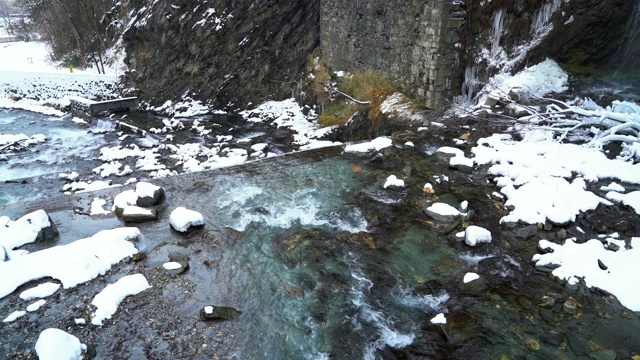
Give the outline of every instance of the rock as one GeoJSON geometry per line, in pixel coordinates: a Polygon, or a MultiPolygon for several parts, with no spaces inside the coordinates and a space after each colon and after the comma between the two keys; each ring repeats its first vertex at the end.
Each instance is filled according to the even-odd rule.
{"type": "Polygon", "coordinates": [[[612,228],[611,229],[617,232],[623,232],[627,231],[631,229],[631,225],[626,221],[625,220],[618,222],[610,227],[612,228]]]}
{"type": "Polygon", "coordinates": [[[4,262],[8,260],[8,254],[5,248],[0,243],[0,262],[4,262]]]}
{"type": "Polygon", "coordinates": [[[538,304],[539,307],[548,308],[550,308],[554,306],[555,304],[555,299],[549,296],[545,296],[547,295],[543,296],[538,304]]]}
{"type": "Polygon", "coordinates": [[[156,209],[147,209],[137,206],[127,206],[123,208],[120,216],[123,221],[128,222],[138,223],[156,220],[158,219],[158,213],[156,209]]]}
{"type": "Polygon", "coordinates": [[[567,233],[566,229],[562,228],[556,233],[557,237],[559,240],[563,240],[567,238],[567,233]]]}
{"type": "Polygon", "coordinates": [[[613,243],[608,243],[606,247],[608,250],[616,252],[620,250],[620,248],[617,244],[613,243]]]}
{"type": "Polygon", "coordinates": [[[472,225],[465,229],[465,243],[470,246],[475,246],[480,243],[489,243],[492,241],[492,237],[490,231],[484,228],[472,225]]]}
{"type": "Polygon", "coordinates": [[[568,298],[564,303],[562,308],[564,312],[571,315],[575,315],[577,313],[578,303],[572,298],[568,298]]]}
{"type": "Polygon", "coordinates": [[[565,335],[568,344],[575,354],[579,356],[587,355],[590,351],[589,342],[580,334],[579,334],[577,329],[569,330],[565,335]]]}
{"type": "Polygon", "coordinates": [[[516,232],[516,236],[523,239],[526,239],[533,236],[537,234],[538,230],[539,230],[537,225],[529,225],[524,227],[517,230],[516,232]]]}
{"type": "Polygon", "coordinates": [[[230,307],[216,306],[210,305],[206,306],[200,310],[200,320],[204,321],[219,320],[231,320],[236,318],[242,313],[234,308],[230,307]]]}
{"type": "Polygon", "coordinates": [[[544,309],[540,309],[540,314],[543,320],[548,323],[552,324],[555,322],[553,310],[552,312],[550,309],[546,309],[542,308],[544,309]]]}
{"type": "Polygon", "coordinates": [[[614,360],[618,357],[617,356],[616,352],[612,350],[599,350],[601,351],[597,351],[590,354],[589,355],[590,358],[596,360],[614,360]]]}
{"type": "Polygon", "coordinates": [[[170,275],[175,276],[180,274],[186,271],[186,267],[185,267],[180,263],[172,261],[170,262],[164,263],[162,266],[163,270],[169,274],[170,275]]]}
{"type": "Polygon", "coordinates": [[[137,196],[137,205],[143,207],[148,207],[158,205],[164,199],[165,195],[164,189],[158,186],[145,182],[138,182],[136,185],[135,193],[137,196]]]}
{"type": "Polygon", "coordinates": [[[608,268],[599,258],[598,260],[598,264],[599,268],[603,270],[607,270],[608,268]]]}
{"type": "Polygon", "coordinates": [[[169,221],[172,228],[177,231],[182,232],[187,232],[190,227],[200,226],[204,226],[204,217],[199,213],[195,211],[187,209],[183,207],[178,207],[171,213],[169,221]]]}
{"type": "Polygon", "coordinates": [[[514,104],[508,104],[505,108],[505,113],[510,116],[512,117],[519,118],[532,115],[530,111],[521,106],[514,104]]]}
{"type": "Polygon", "coordinates": [[[253,210],[257,213],[263,215],[269,215],[270,213],[271,212],[267,209],[263,207],[257,207],[253,210]]]}
{"type": "Polygon", "coordinates": [[[168,256],[169,256],[170,261],[173,262],[178,263],[184,267],[185,269],[189,267],[189,256],[185,254],[178,252],[170,252],[168,256]]]}
{"type": "Polygon", "coordinates": [[[533,352],[540,350],[540,345],[538,341],[534,339],[529,339],[525,341],[525,343],[528,349],[533,352]]]}
{"type": "Polygon", "coordinates": [[[461,214],[457,209],[447,204],[438,202],[433,204],[424,210],[427,215],[438,221],[447,222],[452,222],[459,218],[461,214]]]}
{"type": "Polygon", "coordinates": [[[542,338],[545,342],[554,346],[559,346],[564,340],[564,334],[557,331],[558,330],[552,329],[542,338]]]}

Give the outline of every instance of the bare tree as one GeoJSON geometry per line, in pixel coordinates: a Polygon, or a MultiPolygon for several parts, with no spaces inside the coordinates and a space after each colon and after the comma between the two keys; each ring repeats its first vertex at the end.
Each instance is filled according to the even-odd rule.
{"type": "Polygon", "coordinates": [[[117,28],[109,26],[109,22],[105,21],[106,15],[116,13],[112,10],[117,6],[113,0],[17,0],[19,6],[27,11],[31,20],[36,26],[41,38],[50,45],[53,53],[52,55],[55,60],[63,61],[66,65],[83,67],[91,64],[95,66],[100,73],[104,73],[105,53],[115,42],[117,28]]]}

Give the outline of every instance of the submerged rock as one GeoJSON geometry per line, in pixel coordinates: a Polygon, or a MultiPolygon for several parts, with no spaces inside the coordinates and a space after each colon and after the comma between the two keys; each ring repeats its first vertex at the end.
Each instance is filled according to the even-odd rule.
{"type": "Polygon", "coordinates": [[[219,320],[232,320],[238,317],[241,313],[241,311],[231,307],[208,305],[210,306],[206,306],[200,310],[200,320],[204,321],[219,320]]]}

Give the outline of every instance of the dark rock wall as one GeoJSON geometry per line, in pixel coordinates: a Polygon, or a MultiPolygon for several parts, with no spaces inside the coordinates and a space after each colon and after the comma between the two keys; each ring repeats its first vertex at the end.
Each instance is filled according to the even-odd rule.
{"type": "Polygon", "coordinates": [[[126,77],[130,85],[141,92],[139,96],[154,106],[159,106],[166,100],[178,100],[186,96],[207,102],[218,108],[225,107],[229,108],[244,107],[249,103],[271,98],[281,99],[290,97],[302,79],[308,56],[319,45],[319,0],[274,1],[244,0],[200,0],[196,1],[176,0],[168,1],[132,0],[129,5],[135,18],[124,35],[127,56],[126,61],[131,71],[126,77]]]}
{"type": "Polygon", "coordinates": [[[374,70],[385,75],[403,91],[422,100],[427,107],[436,109],[445,105],[447,99],[459,92],[460,77],[459,64],[459,31],[465,16],[459,5],[454,5],[453,1],[361,0],[346,1],[342,0],[322,0],[321,13],[321,47],[324,59],[333,70],[344,70],[352,72],[359,70],[374,70]]]}

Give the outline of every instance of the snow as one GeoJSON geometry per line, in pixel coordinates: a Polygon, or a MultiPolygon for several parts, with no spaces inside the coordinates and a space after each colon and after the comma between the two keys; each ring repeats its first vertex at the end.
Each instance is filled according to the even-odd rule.
{"type": "Polygon", "coordinates": [[[112,315],[116,312],[119,305],[126,296],[135,295],[151,287],[150,286],[143,274],[136,274],[123,277],[116,282],[107,286],[93,298],[92,305],[98,307],[91,322],[94,325],[103,325],[104,319],[110,319],[112,315]]]}
{"type": "Polygon", "coordinates": [[[174,270],[182,268],[182,266],[180,263],[174,262],[168,262],[163,264],[163,268],[166,270],[174,270]]]}
{"type": "Polygon", "coordinates": [[[437,202],[428,207],[428,210],[435,213],[445,216],[456,216],[460,215],[460,212],[455,208],[450,205],[443,203],[437,202]]]}
{"type": "Polygon", "coordinates": [[[204,225],[204,220],[203,215],[195,211],[187,209],[183,207],[178,207],[171,213],[169,221],[171,226],[176,230],[180,232],[186,232],[190,226],[197,226],[204,225]]]}
{"type": "Polygon", "coordinates": [[[66,245],[57,246],[25,255],[6,262],[0,262],[0,273],[7,274],[13,274],[13,276],[4,276],[0,278],[0,298],[4,297],[13,292],[18,287],[33,280],[48,277],[60,280],[64,288],[67,289],[105,274],[113,265],[125,258],[139,252],[131,241],[138,238],[141,234],[137,228],[129,227],[101,231],[89,238],[81,239],[66,245]]]}
{"type": "Polygon", "coordinates": [[[26,310],[29,312],[34,312],[40,309],[46,302],[46,300],[42,299],[39,300],[27,306],[26,310]]]}
{"type": "Polygon", "coordinates": [[[14,311],[3,320],[3,323],[8,323],[12,322],[21,317],[25,315],[26,315],[26,311],[14,311]]]}
{"type": "Polygon", "coordinates": [[[125,216],[133,216],[137,215],[146,216],[152,216],[154,215],[153,210],[149,209],[147,209],[137,206],[125,206],[122,213],[125,216]]]}
{"type": "Polygon", "coordinates": [[[368,153],[372,151],[379,151],[392,145],[392,139],[387,137],[379,137],[369,142],[367,142],[356,144],[351,144],[345,147],[344,152],[349,153],[368,153]]]}
{"type": "Polygon", "coordinates": [[[621,194],[613,191],[606,194],[607,198],[612,200],[629,206],[633,208],[636,213],[640,215],[640,191],[634,191],[630,193],[626,194],[621,194]]]}
{"type": "Polygon", "coordinates": [[[490,243],[492,239],[490,231],[484,228],[474,225],[470,225],[465,230],[465,243],[470,246],[475,246],[480,243],[490,243]]]}
{"type": "Polygon", "coordinates": [[[49,63],[49,51],[43,42],[32,41],[34,42],[17,42],[0,44],[0,88],[0,107],[29,110],[55,116],[62,116],[63,112],[51,106],[51,104],[61,107],[69,105],[71,97],[95,98],[99,96],[110,97],[117,97],[113,89],[117,89],[116,85],[119,69],[105,69],[109,73],[105,75],[99,75],[95,69],[82,70],[74,69],[72,74],[67,67],[60,68],[53,64],[49,63]],[[10,95],[16,95],[22,98],[16,101],[10,99],[10,95]]]}
{"type": "Polygon", "coordinates": [[[383,188],[393,187],[397,187],[402,188],[405,186],[404,180],[400,179],[399,179],[394,175],[390,175],[385,181],[383,188]]]}
{"type": "Polygon", "coordinates": [[[50,226],[49,217],[44,210],[38,210],[28,214],[15,221],[12,221],[5,217],[0,217],[1,221],[0,232],[0,245],[4,247],[5,249],[10,250],[35,241],[38,235],[41,230],[50,226]]]}
{"type": "Polygon", "coordinates": [[[56,283],[48,282],[36,286],[36,287],[26,290],[20,293],[19,297],[23,300],[31,300],[37,298],[44,298],[52,295],[59,289],[61,285],[56,283]]]}
{"type": "MultiPolygon", "coordinates": [[[[640,238],[635,237],[630,240],[631,248],[627,249],[623,246],[616,252],[607,250],[600,240],[593,239],[581,244],[577,243],[575,238],[566,240],[562,246],[545,240],[539,241],[539,248],[553,251],[548,254],[535,254],[532,259],[538,266],[554,265],[559,266],[552,271],[553,275],[561,279],[576,283],[579,279],[583,279],[587,286],[600,288],[614,295],[622,305],[633,311],[640,311],[640,279],[632,274],[640,274],[640,238]],[[598,259],[606,266],[607,270],[600,269],[598,259]]],[[[617,241],[608,238],[607,242],[617,241]]]]}
{"type": "Polygon", "coordinates": [[[316,120],[317,116],[314,111],[309,111],[307,116],[304,114],[303,107],[299,105],[295,99],[292,98],[281,101],[269,101],[262,104],[252,110],[246,110],[239,113],[244,119],[250,122],[266,123],[268,122],[275,125],[279,128],[288,128],[294,133],[293,138],[293,144],[302,146],[308,144],[323,134],[325,130],[319,129],[316,120]]]}
{"type": "Polygon", "coordinates": [[[153,198],[155,192],[160,190],[160,187],[147,182],[138,182],[136,185],[135,194],[140,198],[150,197],[153,198]]]}
{"type": "Polygon", "coordinates": [[[98,198],[94,198],[90,206],[90,215],[101,215],[108,214],[111,212],[103,208],[107,204],[106,200],[98,198]]]}
{"type": "Polygon", "coordinates": [[[86,351],[86,345],[82,344],[78,338],[62,330],[55,328],[49,328],[41,332],[35,345],[35,349],[38,357],[41,360],[82,360],[82,352],[86,351]]]}
{"type": "Polygon", "coordinates": [[[471,282],[480,278],[481,277],[477,274],[472,272],[469,272],[465,274],[463,279],[463,283],[466,283],[464,284],[471,282]]]}
{"type": "Polygon", "coordinates": [[[625,192],[625,188],[621,185],[615,182],[611,182],[609,185],[600,187],[600,190],[605,191],[625,192]]]}
{"type": "Polygon", "coordinates": [[[204,309],[205,313],[208,314],[212,314],[213,312],[213,307],[211,306],[205,306],[204,309]]]}
{"type": "Polygon", "coordinates": [[[478,146],[473,148],[474,160],[477,164],[494,164],[488,169],[489,174],[496,176],[495,180],[501,191],[508,199],[505,205],[514,207],[513,211],[502,219],[502,223],[513,223],[521,221],[530,224],[543,223],[547,220],[560,224],[572,222],[580,212],[595,209],[599,204],[612,205],[610,201],[598,196],[587,189],[587,182],[593,182],[604,179],[616,179],[627,183],[640,184],[640,165],[617,159],[608,159],[606,155],[594,148],[582,145],[559,143],[547,132],[538,130],[527,134],[521,142],[513,141],[510,135],[498,134],[478,140],[478,146]]]}
{"type": "Polygon", "coordinates": [[[440,313],[438,314],[429,321],[433,324],[446,324],[447,322],[445,315],[442,313],[440,313]]]}

